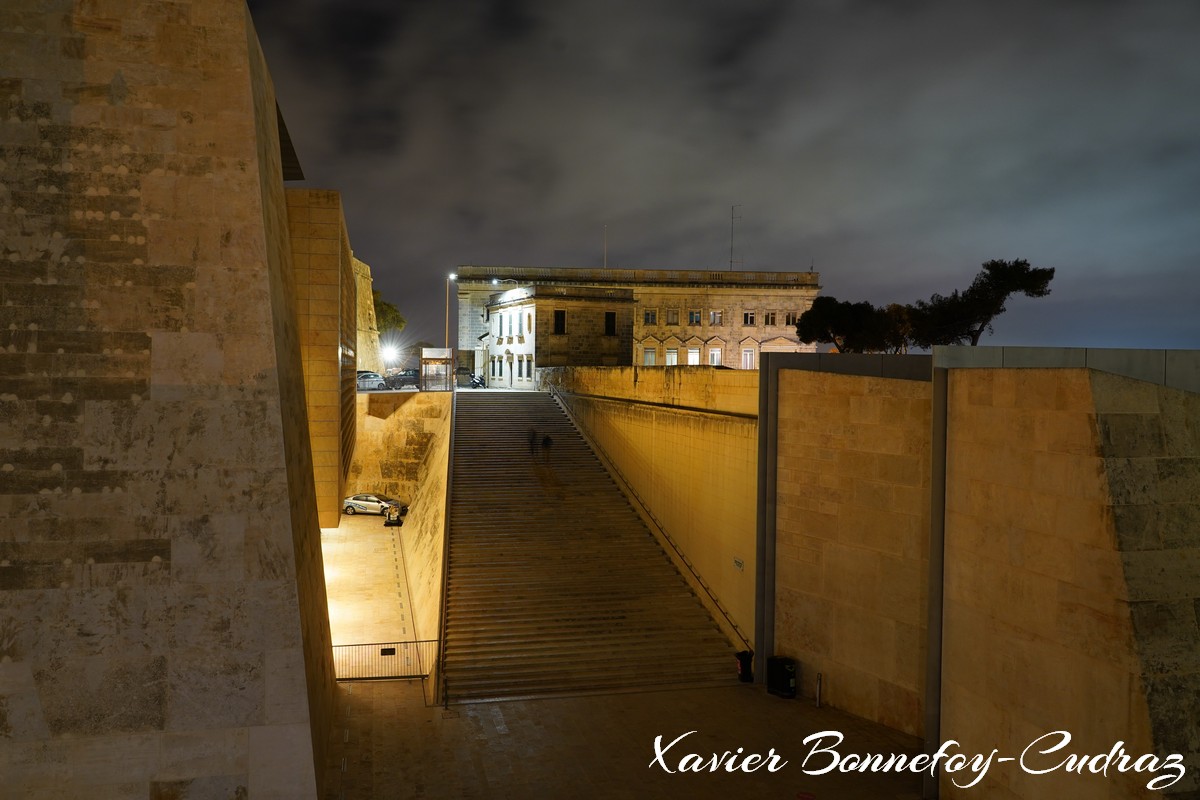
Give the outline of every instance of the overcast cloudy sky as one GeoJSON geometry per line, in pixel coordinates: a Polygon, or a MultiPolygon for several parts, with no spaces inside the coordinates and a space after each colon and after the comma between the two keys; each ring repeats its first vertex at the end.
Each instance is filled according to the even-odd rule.
{"type": "Polygon", "coordinates": [[[820,271],[825,292],[841,299],[906,302],[966,286],[985,260],[1022,258],[1058,270],[1048,299],[1014,299],[986,344],[1200,348],[1200,4],[1191,0],[1019,0],[1004,2],[957,0],[490,0],[249,0],[307,185],[342,191],[352,247],[372,268],[376,285],[409,318],[412,335],[440,343],[444,322],[444,277],[460,263],[600,267],[607,225],[609,267],[729,269],[731,206],[738,205],[734,257],[741,269],[820,271]]]}

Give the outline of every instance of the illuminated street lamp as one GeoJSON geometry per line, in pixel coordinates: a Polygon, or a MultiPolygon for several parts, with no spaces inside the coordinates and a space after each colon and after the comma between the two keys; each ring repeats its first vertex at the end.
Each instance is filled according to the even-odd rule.
{"type": "Polygon", "coordinates": [[[446,285],[446,290],[445,311],[446,315],[445,326],[445,347],[449,349],[449,331],[450,309],[450,285],[456,278],[456,273],[451,273],[447,276],[446,285]]]}
{"type": "Polygon", "coordinates": [[[398,359],[400,354],[398,348],[392,345],[386,345],[381,348],[381,356],[384,362],[385,368],[387,368],[394,364],[398,359]]]}

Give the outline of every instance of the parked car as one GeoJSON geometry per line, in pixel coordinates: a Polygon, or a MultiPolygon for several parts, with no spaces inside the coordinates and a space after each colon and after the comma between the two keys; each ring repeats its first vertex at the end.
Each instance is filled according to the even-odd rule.
{"type": "Polygon", "coordinates": [[[400,510],[401,515],[407,513],[408,507],[399,500],[383,494],[358,494],[344,499],[343,504],[344,513],[348,515],[363,514],[385,514],[387,508],[394,506],[400,510]]]}
{"type": "Polygon", "coordinates": [[[420,379],[419,369],[412,368],[410,369],[404,369],[386,377],[385,381],[388,387],[392,389],[399,389],[408,386],[419,387],[420,379]]]}
{"type": "Polygon", "coordinates": [[[370,390],[381,390],[387,388],[385,380],[382,376],[375,372],[359,372],[357,378],[357,388],[359,391],[370,390]]]}

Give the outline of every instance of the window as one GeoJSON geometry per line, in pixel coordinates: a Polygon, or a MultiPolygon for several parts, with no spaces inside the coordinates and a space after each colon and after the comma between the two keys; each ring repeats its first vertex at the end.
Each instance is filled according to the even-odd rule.
{"type": "Polygon", "coordinates": [[[644,325],[657,325],[657,309],[646,309],[644,312],[644,325]]]}
{"type": "Polygon", "coordinates": [[[656,364],[656,348],[646,347],[643,351],[643,364],[646,366],[652,366],[656,364]]]}
{"type": "Polygon", "coordinates": [[[711,348],[709,351],[709,365],[716,366],[721,366],[723,362],[722,359],[722,352],[720,348],[711,348]]]}
{"type": "Polygon", "coordinates": [[[666,325],[679,325],[679,313],[678,309],[666,309],[666,325]]]}
{"type": "Polygon", "coordinates": [[[742,349],[742,369],[755,369],[755,350],[750,348],[742,349]]]}
{"type": "Polygon", "coordinates": [[[752,311],[746,311],[743,315],[743,326],[755,326],[756,322],[756,312],[752,311]]]}
{"type": "Polygon", "coordinates": [[[604,334],[607,336],[616,336],[616,312],[612,311],[605,312],[604,327],[604,334]]]}
{"type": "Polygon", "coordinates": [[[533,333],[533,315],[531,312],[527,314],[527,320],[526,329],[531,336],[533,333]]]}
{"type": "Polygon", "coordinates": [[[553,333],[558,335],[565,334],[566,322],[566,314],[565,310],[554,310],[554,326],[553,333]]]}
{"type": "Polygon", "coordinates": [[[763,324],[766,326],[774,326],[777,324],[776,319],[776,312],[764,312],[763,317],[763,324]]]}
{"type": "Polygon", "coordinates": [[[669,366],[678,364],[678,350],[674,348],[668,348],[666,351],[665,365],[669,366]]]}
{"type": "Polygon", "coordinates": [[[523,336],[524,334],[524,315],[520,313],[517,314],[518,324],[518,329],[517,334],[523,336]]]}
{"type": "Polygon", "coordinates": [[[497,336],[500,337],[504,335],[504,319],[503,314],[497,314],[497,336]]]}
{"type": "Polygon", "coordinates": [[[709,315],[709,325],[723,325],[723,311],[719,310],[710,310],[709,315]]]}
{"type": "Polygon", "coordinates": [[[493,357],[490,361],[490,376],[494,378],[496,375],[496,359],[493,357]]]}
{"type": "Polygon", "coordinates": [[[700,348],[688,348],[687,353],[687,365],[700,365],[700,348]]]}
{"type": "Polygon", "coordinates": [[[534,358],[532,354],[527,356],[526,363],[526,377],[532,379],[534,376],[534,358]]]}
{"type": "Polygon", "coordinates": [[[701,311],[697,309],[688,311],[688,325],[701,325],[701,311]]]}
{"type": "Polygon", "coordinates": [[[800,316],[801,316],[800,312],[786,312],[785,317],[785,325],[792,326],[798,325],[800,316]]]}

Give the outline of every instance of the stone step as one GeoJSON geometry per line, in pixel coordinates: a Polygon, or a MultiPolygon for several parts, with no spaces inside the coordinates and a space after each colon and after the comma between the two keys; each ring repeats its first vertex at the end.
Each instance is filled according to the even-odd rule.
{"type": "Polygon", "coordinates": [[[736,681],[734,651],[575,427],[548,394],[528,392],[493,392],[457,396],[447,587],[445,674],[451,700],[543,695],[563,692],[620,691],[635,687],[736,681]],[[554,441],[548,452],[528,450],[530,429],[554,441]]]}

